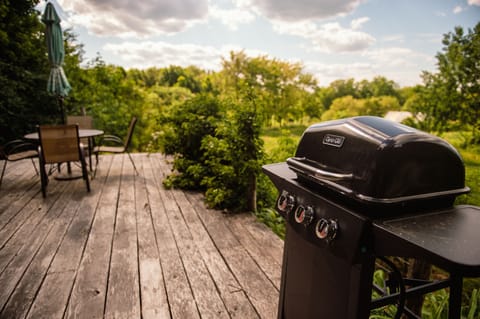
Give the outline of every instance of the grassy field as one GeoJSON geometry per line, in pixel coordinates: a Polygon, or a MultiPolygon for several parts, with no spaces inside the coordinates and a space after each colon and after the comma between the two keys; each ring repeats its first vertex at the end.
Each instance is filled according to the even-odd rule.
{"type": "Polygon", "coordinates": [[[470,146],[464,147],[465,135],[458,132],[450,132],[442,135],[442,137],[451,143],[460,153],[465,163],[466,175],[466,180],[465,184],[472,190],[469,194],[461,196],[457,199],[457,204],[468,204],[480,206],[480,145],[470,146]]]}

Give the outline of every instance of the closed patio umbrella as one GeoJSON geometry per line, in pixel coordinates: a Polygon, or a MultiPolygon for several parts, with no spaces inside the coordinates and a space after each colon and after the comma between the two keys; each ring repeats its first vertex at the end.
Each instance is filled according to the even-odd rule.
{"type": "Polygon", "coordinates": [[[65,123],[65,117],[63,105],[63,98],[68,95],[71,88],[62,66],[64,61],[65,52],[64,47],[62,31],[60,24],[60,19],[52,3],[48,2],[41,19],[46,26],[46,34],[45,32],[49,60],[51,65],[51,69],[47,85],[47,91],[52,94],[57,95],[61,111],[62,118],[62,122],[65,123]]]}

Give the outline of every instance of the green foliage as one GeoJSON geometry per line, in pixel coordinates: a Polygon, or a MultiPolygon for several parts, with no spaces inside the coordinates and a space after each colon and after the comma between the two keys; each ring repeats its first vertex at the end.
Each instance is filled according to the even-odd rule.
{"type": "Polygon", "coordinates": [[[163,114],[167,114],[169,110],[183,103],[194,96],[188,89],[180,87],[168,87],[155,85],[142,91],[145,97],[144,103],[146,106],[143,110],[143,116],[144,130],[142,135],[146,141],[146,145],[142,145],[146,151],[153,152],[157,152],[162,151],[162,137],[164,132],[160,128],[158,120],[163,114]]]}
{"type": "MultiPolygon", "coordinates": [[[[447,319],[448,317],[449,293],[447,289],[442,289],[425,295],[424,301],[421,313],[421,318],[426,319],[447,319]]],[[[480,298],[477,287],[476,289],[470,290],[471,294],[467,296],[469,301],[466,305],[462,306],[461,313],[461,319],[476,319],[480,317],[480,312],[478,308],[478,303],[480,302],[480,298]]],[[[372,310],[370,317],[370,319],[392,319],[396,311],[396,306],[391,305],[381,308],[372,310]]],[[[382,270],[375,270],[373,278],[373,283],[382,288],[385,288],[386,273],[382,270]]],[[[372,298],[377,298],[381,296],[374,291],[372,293],[372,298]]]]}
{"type": "Polygon", "coordinates": [[[315,94],[318,98],[324,110],[329,110],[332,106],[335,100],[339,98],[350,97],[357,100],[368,99],[376,97],[389,96],[397,99],[401,105],[405,101],[398,86],[396,83],[381,76],[379,76],[370,81],[366,80],[362,80],[356,83],[354,79],[340,80],[333,81],[327,88],[318,88],[315,94]]]}
{"type": "Polygon", "coordinates": [[[72,90],[70,95],[65,101],[65,107],[68,114],[72,115],[81,114],[84,112],[94,117],[94,123],[95,127],[103,130],[109,134],[117,135],[122,137],[126,135],[130,120],[134,115],[139,119],[132,140],[132,145],[133,149],[141,150],[148,143],[151,138],[149,135],[150,132],[146,126],[148,118],[148,111],[144,112],[148,107],[145,102],[146,98],[146,94],[141,89],[134,85],[133,80],[127,76],[127,72],[121,67],[106,64],[99,55],[93,61],[88,62],[88,67],[81,69],[73,63],[69,70],[73,71],[68,75],[72,90]]]}
{"type": "MultiPolygon", "coordinates": [[[[393,305],[389,305],[384,307],[372,310],[369,319],[392,319],[396,311],[396,307],[393,305]]],[[[385,283],[386,281],[386,273],[382,270],[376,270],[373,275],[373,284],[374,284],[383,289],[386,289],[385,283]]],[[[372,299],[381,297],[379,293],[372,289],[372,299]]]]}
{"type": "Polygon", "coordinates": [[[172,108],[165,113],[161,114],[160,123],[164,125],[165,131],[163,141],[164,150],[166,154],[180,154],[184,159],[200,161],[202,155],[201,146],[201,142],[204,137],[209,135],[214,136],[217,127],[225,115],[224,108],[221,102],[216,98],[210,95],[197,95],[191,99],[187,100],[182,104],[172,108]]]}
{"type": "Polygon", "coordinates": [[[276,234],[281,238],[284,239],[286,230],[285,225],[285,219],[277,213],[275,209],[269,208],[261,208],[256,214],[257,219],[269,227],[276,234]]]}
{"type": "Polygon", "coordinates": [[[461,27],[456,27],[454,31],[444,35],[443,44],[443,52],[437,54],[438,73],[423,72],[423,79],[424,85],[417,87],[417,96],[415,102],[409,105],[409,110],[415,113],[422,113],[425,118],[422,124],[425,130],[440,132],[450,130],[457,130],[461,127],[469,129],[472,133],[471,143],[480,143],[480,93],[480,63],[480,22],[473,29],[465,33],[461,27]]]}
{"type": "Polygon", "coordinates": [[[260,138],[260,121],[254,104],[249,100],[239,103],[223,103],[211,95],[197,95],[197,96],[169,110],[169,112],[162,115],[160,121],[163,125],[162,142],[164,151],[168,154],[175,154],[174,167],[176,173],[169,176],[166,181],[165,185],[187,188],[204,189],[207,202],[214,207],[225,208],[232,210],[256,210],[254,194],[256,190],[256,178],[260,173],[261,162],[263,157],[262,148],[263,142],[260,138]]]}
{"type": "Polygon", "coordinates": [[[202,140],[208,136],[213,137],[219,124],[225,115],[224,108],[220,101],[210,95],[198,95],[193,98],[185,101],[185,102],[162,113],[159,120],[162,127],[160,138],[160,142],[165,153],[175,155],[174,168],[178,173],[167,178],[167,185],[193,189],[201,189],[204,176],[209,176],[203,155],[202,144],[202,140]]]}
{"type": "Polygon", "coordinates": [[[478,309],[478,305],[480,302],[480,298],[479,289],[474,289],[472,292],[472,294],[470,300],[469,310],[467,314],[467,319],[472,319],[479,318],[480,316],[480,310],[478,309]]]}
{"type": "Polygon", "coordinates": [[[277,162],[281,162],[285,161],[289,157],[291,157],[295,155],[296,148],[298,144],[299,135],[296,136],[292,134],[290,130],[282,129],[281,131],[282,135],[276,137],[274,142],[270,142],[276,146],[272,147],[268,153],[268,161],[273,163],[277,162]]]}
{"type": "Polygon", "coordinates": [[[166,68],[158,68],[154,67],[142,70],[133,69],[129,71],[129,75],[135,83],[137,85],[148,89],[155,86],[172,87],[179,87],[187,89],[192,93],[209,92],[210,87],[208,81],[208,77],[206,72],[194,66],[190,66],[185,68],[172,65],[166,68]]]}
{"type": "Polygon", "coordinates": [[[321,117],[323,121],[341,118],[363,115],[379,116],[383,116],[390,110],[400,110],[400,105],[396,97],[388,96],[382,96],[363,99],[357,99],[351,96],[345,96],[334,100],[329,110],[323,113],[321,117]]]}
{"type": "Polygon", "coordinates": [[[313,93],[316,87],[316,82],[312,75],[308,74],[302,73],[302,66],[297,63],[290,63],[262,56],[250,58],[242,51],[240,52],[231,52],[229,60],[223,59],[223,69],[220,73],[221,78],[223,79],[221,89],[224,94],[231,97],[235,100],[240,100],[247,94],[255,97],[255,102],[258,114],[261,115],[265,125],[270,125],[272,119],[282,124],[288,122],[301,118],[305,113],[306,107],[309,106],[309,114],[318,109],[312,110],[312,104],[315,99],[313,93]]]}
{"type": "Polygon", "coordinates": [[[205,178],[203,183],[207,188],[206,199],[212,206],[240,210],[256,211],[256,203],[252,202],[256,186],[256,178],[260,173],[260,167],[263,156],[262,148],[263,142],[260,138],[260,121],[254,105],[250,102],[232,105],[233,109],[226,122],[217,129],[215,137],[206,137],[202,142],[202,149],[204,153],[205,162],[213,174],[205,178]]]}
{"type": "Polygon", "coordinates": [[[422,310],[422,317],[430,319],[446,319],[448,314],[448,309],[449,295],[446,289],[442,289],[440,290],[426,295],[424,299],[424,304],[422,310]]]}
{"type": "Polygon", "coordinates": [[[50,69],[47,57],[46,45],[43,34],[44,26],[39,19],[39,13],[33,9],[39,1],[23,0],[17,0],[13,1],[5,0],[0,3],[0,84],[1,88],[0,93],[0,144],[12,139],[21,137],[25,133],[35,130],[35,126],[40,123],[50,123],[60,118],[57,100],[46,92],[46,84],[50,69]]]}

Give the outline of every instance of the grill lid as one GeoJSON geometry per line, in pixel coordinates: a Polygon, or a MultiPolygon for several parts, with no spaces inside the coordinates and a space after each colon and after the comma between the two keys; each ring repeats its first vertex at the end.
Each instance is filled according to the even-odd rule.
{"type": "Polygon", "coordinates": [[[364,203],[391,204],[405,203],[413,201],[447,198],[451,204],[457,195],[469,192],[469,188],[465,186],[465,171],[463,161],[455,148],[442,139],[410,127],[377,117],[363,116],[325,122],[310,126],[303,134],[296,151],[295,157],[287,159],[288,166],[297,173],[299,180],[309,182],[364,203]]]}

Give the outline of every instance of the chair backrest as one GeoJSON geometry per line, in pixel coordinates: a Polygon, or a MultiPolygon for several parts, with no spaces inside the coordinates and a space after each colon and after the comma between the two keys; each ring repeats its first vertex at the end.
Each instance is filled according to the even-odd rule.
{"type": "Polygon", "coordinates": [[[46,164],[67,162],[80,160],[80,145],[78,131],[78,125],[75,124],[71,125],[55,125],[53,126],[49,125],[39,126],[38,128],[41,150],[40,154],[46,164]]]}
{"type": "Polygon", "coordinates": [[[133,116],[135,117],[132,117],[131,122],[130,122],[127,134],[127,136],[124,142],[124,147],[126,151],[131,141],[134,129],[137,121],[137,117],[133,116]]]}
{"type": "Polygon", "coordinates": [[[93,117],[91,116],[85,115],[83,116],[67,116],[67,123],[65,124],[78,124],[80,130],[81,129],[92,129],[93,127],[93,117]]]}

